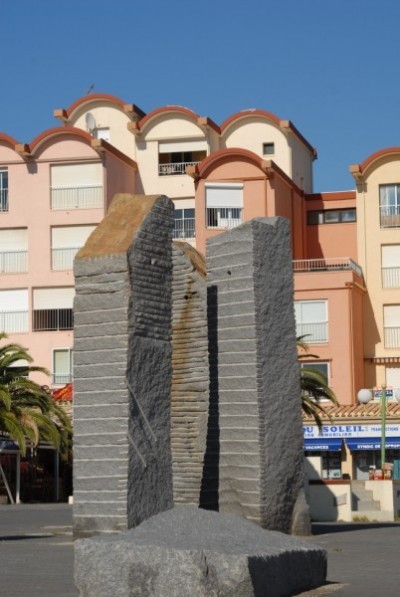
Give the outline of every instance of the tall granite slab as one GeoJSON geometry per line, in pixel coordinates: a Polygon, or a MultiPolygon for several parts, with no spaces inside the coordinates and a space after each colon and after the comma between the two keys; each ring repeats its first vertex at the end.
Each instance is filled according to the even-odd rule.
{"type": "Polygon", "coordinates": [[[173,468],[173,483],[174,503],[199,505],[206,442],[209,395],[208,342],[207,327],[207,287],[204,257],[187,243],[173,242],[173,279],[172,296],[173,304],[172,349],[171,430],[171,445],[173,468]]]}
{"type": "Polygon", "coordinates": [[[135,526],[147,518],[173,506],[170,438],[171,364],[171,308],[173,203],[165,196],[121,195],[115,197],[105,218],[96,229],[78,254],[74,264],[76,282],[74,344],[74,531],[77,536],[121,530],[135,526]]]}
{"type": "Polygon", "coordinates": [[[301,412],[299,365],[297,359],[295,325],[293,302],[293,284],[290,230],[287,220],[279,218],[255,219],[237,228],[209,239],[207,246],[207,263],[209,292],[210,360],[210,403],[211,423],[214,429],[208,449],[214,457],[213,467],[218,457],[218,507],[220,512],[240,514],[266,528],[286,532],[290,532],[295,504],[303,485],[303,443],[301,412]]]}

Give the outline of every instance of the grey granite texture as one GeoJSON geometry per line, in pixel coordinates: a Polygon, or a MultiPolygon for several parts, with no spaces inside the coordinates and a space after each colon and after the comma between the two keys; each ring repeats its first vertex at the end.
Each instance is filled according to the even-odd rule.
{"type": "Polygon", "coordinates": [[[174,505],[185,504],[199,505],[201,484],[206,443],[209,395],[208,337],[207,332],[207,289],[204,257],[187,243],[173,242],[172,329],[172,372],[171,407],[171,442],[173,477],[174,505]]]}
{"type": "Polygon", "coordinates": [[[173,204],[167,197],[119,195],[114,199],[105,218],[96,229],[78,255],[74,265],[76,284],[74,346],[74,534],[79,536],[125,529],[172,505],[172,474],[169,429],[169,417],[171,370],[171,288],[172,270],[171,247],[173,204]]]}
{"type": "Polygon", "coordinates": [[[209,308],[210,361],[210,426],[206,458],[205,477],[210,488],[214,482],[214,495],[208,490],[208,500],[201,501],[204,507],[215,507],[217,485],[218,489],[218,507],[220,512],[240,514],[258,523],[265,528],[287,532],[291,530],[294,508],[303,483],[303,443],[300,396],[299,365],[297,359],[295,324],[293,304],[293,282],[290,232],[287,220],[279,218],[254,219],[230,231],[207,240],[207,257],[209,308]]]}
{"type": "Polygon", "coordinates": [[[81,597],[125,597],[132,596],[151,597],[256,597],[293,595],[320,586],[326,579],[326,554],[324,550],[307,542],[273,531],[267,531],[241,517],[224,515],[187,506],[181,506],[155,516],[134,529],[121,533],[78,540],[75,544],[75,581],[81,597]]]}

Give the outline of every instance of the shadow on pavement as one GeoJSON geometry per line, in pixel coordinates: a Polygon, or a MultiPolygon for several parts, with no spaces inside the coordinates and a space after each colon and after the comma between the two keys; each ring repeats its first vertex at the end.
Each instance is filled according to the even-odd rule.
{"type": "Polygon", "coordinates": [[[354,531],[373,529],[394,527],[398,526],[400,529],[400,524],[395,522],[391,522],[385,523],[379,522],[361,523],[312,523],[312,530],[313,536],[331,533],[336,533],[354,531]]]}
{"type": "Polygon", "coordinates": [[[24,535],[14,535],[0,536],[0,541],[16,541],[34,539],[46,539],[54,536],[52,535],[54,534],[28,534],[24,535]]]}

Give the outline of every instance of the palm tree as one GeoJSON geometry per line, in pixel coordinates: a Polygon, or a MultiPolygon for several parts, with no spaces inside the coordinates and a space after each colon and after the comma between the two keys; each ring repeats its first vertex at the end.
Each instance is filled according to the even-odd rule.
{"type": "MultiPolygon", "coordinates": [[[[45,386],[41,386],[28,378],[29,373],[36,372],[48,373],[44,368],[30,365],[33,360],[26,348],[14,343],[8,343],[0,347],[0,434],[4,434],[17,442],[21,453],[24,457],[26,450],[27,439],[35,445],[42,439],[50,442],[63,453],[67,452],[70,439],[70,425],[68,417],[54,401],[45,386]],[[24,360],[29,365],[18,366],[18,361],[24,360]]],[[[6,334],[0,332],[0,341],[7,338],[6,334]]]]}
{"type": "MultiPolygon", "coordinates": [[[[320,371],[311,366],[302,366],[300,372],[301,398],[303,412],[307,415],[311,415],[314,419],[318,427],[321,428],[323,423],[321,415],[326,413],[324,406],[319,401],[323,399],[331,401],[334,405],[338,404],[334,392],[329,388],[326,376],[320,371]]],[[[318,356],[310,353],[308,344],[304,341],[305,336],[299,336],[297,339],[297,347],[302,351],[298,356],[298,360],[303,364],[319,358],[318,356]]]]}

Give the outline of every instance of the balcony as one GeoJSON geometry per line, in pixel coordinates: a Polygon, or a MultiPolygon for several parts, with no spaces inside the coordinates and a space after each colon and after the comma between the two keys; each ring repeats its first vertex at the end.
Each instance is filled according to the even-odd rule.
{"type": "Polygon", "coordinates": [[[328,340],[328,322],[308,322],[304,323],[297,323],[296,328],[296,337],[306,336],[305,341],[310,344],[317,343],[326,343],[328,340]]]}
{"type": "Polygon", "coordinates": [[[60,248],[52,249],[52,270],[54,271],[71,270],[73,267],[73,262],[75,257],[77,253],[81,247],[70,247],[68,248],[60,248]]]}
{"type": "Polygon", "coordinates": [[[384,344],[385,348],[400,348],[400,327],[390,326],[384,326],[384,344]]]}
{"type": "Polygon", "coordinates": [[[235,208],[237,207],[228,208],[224,207],[224,208],[209,207],[207,210],[207,228],[210,229],[231,229],[236,227],[242,224],[242,208],[235,208]]]}
{"type": "Polygon", "coordinates": [[[380,206],[380,227],[383,228],[400,227],[400,205],[395,205],[387,206],[380,206]]]}
{"type": "Polygon", "coordinates": [[[293,272],[298,272],[332,271],[345,270],[353,270],[358,276],[362,277],[362,270],[360,266],[350,258],[337,258],[316,259],[308,260],[293,260],[293,272]]]}
{"type": "Polygon", "coordinates": [[[400,288],[400,267],[382,267],[382,288],[400,288]]]}
{"type": "Polygon", "coordinates": [[[28,270],[28,253],[25,249],[20,251],[4,251],[0,252],[0,273],[26,273],[28,270]]]}
{"type": "Polygon", "coordinates": [[[72,382],[72,373],[61,373],[53,372],[52,375],[52,385],[58,385],[63,386],[67,384],[72,382]]]}
{"type": "Polygon", "coordinates": [[[33,331],[52,331],[73,330],[73,309],[42,309],[33,311],[33,331]]]}
{"type": "Polygon", "coordinates": [[[173,240],[193,240],[195,237],[195,218],[186,218],[188,219],[175,220],[174,228],[173,233],[173,240]]]}
{"type": "Polygon", "coordinates": [[[182,175],[186,174],[186,168],[189,166],[195,166],[199,164],[199,161],[186,161],[188,162],[171,163],[159,164],[158,168],[158,172],[159,176],[176,175],[182,175]]]}
{"type": "Polygon", "coordinates": [[[51,210],[66,210],[98,208],[102,208],[104,204],[104,194],[102,185],[90,185],[82,187],[53,187],[51,190],[51,210]]]}
{"type": "Polygon", "coordinates": [[[0,189],[0,212],[7,212],[9,211],[8,202],[8,189],[0,189]]]}
{"type": "Polygon", "coordinates": [[[28,316],[28,311],[8,311],[4,312],[0,312],[0,331],[7,333],[24,333],[29,331],[28,316]]]}

